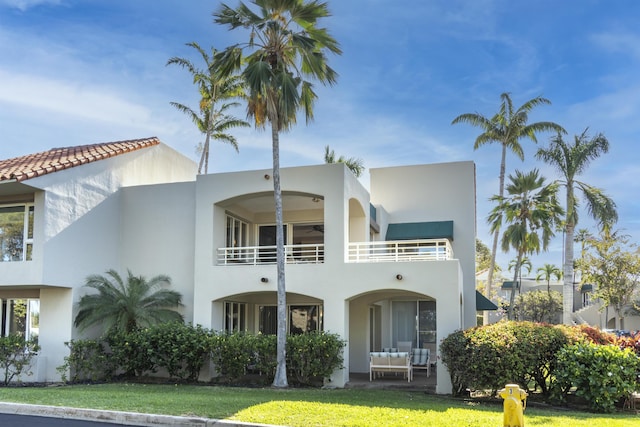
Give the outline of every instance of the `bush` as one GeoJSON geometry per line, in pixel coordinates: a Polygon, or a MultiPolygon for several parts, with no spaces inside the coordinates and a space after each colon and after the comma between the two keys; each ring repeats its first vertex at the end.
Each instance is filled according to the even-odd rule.
{"type": "Polygon", "coordinates": [[[25,340],[21,335],[15,334],[11,334],[5,337],[0,337],[0,368],[4,373],[3,383],[6,387],[15,377],[19,380],[22,374],[31,375],[30,369],[32,360],[40,349],[36,339],[25,340]]]}
{"type": "Polygon", "coordinates": [[[615,403],[635,391],[637,375],[640,370],[640,359],[629,349],[622,350],[614,345],[598,345],[593,343],[585,342],[567,346],[559,352],[556,371],[555,396],[563,400],[565,399],[571,387],[576,387],[575,395],[584,398],[592,410],[599,412],[610,412],[614,410],[615,403]]]}
{"type": "Polygon", "coordinates": [[[201,369],[210,353],[210,333],[199,325],[195,327],[177,322],[170,322],[152,326],[139,332],[141,339],[145,342],[144,347],[151,349],[149,357],[153,366],[166,369],[170,377],[183,380],[196,381],[201,369]]]}
{"type": "MultiPolygon", "coordinates": [[[[263,375],[265,383],[273,381],[277,364],[276,355],[276,335],[271,335],[235,333],[231,334],[217,334],[212,339],[212,360],[216,367],[217,371],[229,381],[237,381],[246,374],[248,370],[259,372],[263,375]]],[[[318,380],[322,380],[329,377],[334,370],[340,368],[343,362],[342,352],[345,344],[338,335],[321,332],[292,335],[287,336],[286,361],[290,382],[299,385],[309,385],[318,380]]]]}
{"type": "Polygon", "coordinates": [[[212,336],[211,353],[211,359],[215,366],[219,374],[230,379],[237,379],[244,375],[248,366],[255,366],[258,361],[257,345],[257,341],[261,336],[254,336],[242,333],[219,333],[212,336]]]}
{"type": "Polygon", "coordinates": [[[556,353],[569,342],[562,330],[548,325],[526,322],[502,322],[453,333],[443,340],[440,347],[442,359],[450,372],[454,395],[461,395],[468,389],[491,390],[492,394],[508,383],[516,383],[525,389],[532,379],[544,395],[548,395],[549,391],[548,383],[553,374],[556,353]]]}
{"type": "Polygon", "coordinates": [[[104,340],[106,344],[106,351],[109,356],[113,369],[113,374],[123,373],[125,377],[134,377],[157,372],[157,366],[154,360],[154,350],[144,335],[144,331],[140,330],[135,330],[131,332],[126,332],[113,329],[108,332],[104,340]]]}
{"type": "Polygon", "coordinates": [[[289,336],[287,340],[287,367],[292,376],[298,384],[305,385],[309,385],[315,380],[323,380],[330,377],[335,369],[342,367],[343,359],[343,350],[345,343],[337,334],[321,333],[312,332],[303,334],[289,336]]]}
{"type": "Polygon", "coordinates": [[[56,369],[61,375],[62,381],[78,382],[83,381],[97,381],[109,379],[113,370],[111,359],[106,353],[102,342],[97,340],[73,340],[64,343],[70,349],[70,354],[64,358],[65,363],[56,369]],[[66,377],[69,372],[69,378],[66,377]]]}

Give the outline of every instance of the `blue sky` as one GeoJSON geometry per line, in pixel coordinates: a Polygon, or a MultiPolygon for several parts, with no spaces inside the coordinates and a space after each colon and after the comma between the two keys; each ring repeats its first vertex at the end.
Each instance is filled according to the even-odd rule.
{"type": "MultiPolygon", "coordinates": [[[[553,105],[536,108],[530,120],[552,120],[566,127],[570,140],[588,127],[591,133],[602,132],[610,141],[611,151],[593,163],[581,180],[605,189],[617,202],[620,218],[618,227],[637,241],[640,236],[640,149],[640,2],[633,0],[404,0],[329,0],[332,16],[324,22],[343,48],[343,55],[328,58],[340,76],[336,87],[319,87],[314,122],[305,127],[304,121],[281,139],[281,166],[321,164],[325,145],[330,145],[338,154],[362,158],[367,168],[412,164],[473,160],[477,168],[477,237],[490,244],[486,217],[491,207],[487,199],[497,192],[500,149],[494,145],[472,150],[478,130],[468,125],[450,126],[454,117],[467,111],[491,115],[498,110],[500,93],[510,92],[516,106],[538,95],[550,99],[553,105]]],[[[169,105],[170,100],[196,106],[197,94],[186,71],[164,65],[171,56],[199,59],[185,43],[195,41],[204,47],[222,48],[244,38],[212,23],[212,14],[220,1],[189,0],[0,0],[0,158],[7,158],[57,147],[154,136],[196,161],[195,147],[202,139],[188,118],[169,105]]],[[[270,134],[250,129],[235,132],[240,144],[239,154],[226,144],[213,145],[209,172],[271,168],[270,134]]],[[[526,159],[507,158],[507,173],[538,167],[549,180],[557,178],[554,171],[534,159],[535,144],[523,140],[526,159]]],[[[561,239],[555,239],[548,253],[532,257],[534,270],[547,261],[561,266],[561,239]]],[[[505,267],[514,254],[499,254],[499,262],[505,267]]],[[[593,227],[584,211],[579,227],[593,227]]],[[[540,135],[539,144],[546,145],[550,135],[540,135]]],[[[368,186],[368,174],[361,179],[368,186]]]]}

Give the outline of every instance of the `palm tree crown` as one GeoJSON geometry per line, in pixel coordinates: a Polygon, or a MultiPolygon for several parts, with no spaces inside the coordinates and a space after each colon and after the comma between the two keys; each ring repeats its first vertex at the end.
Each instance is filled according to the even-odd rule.
{"type": "MultiPolygon", "coordinates": [[[[554,235],[555,225],[559,223],[564,212],[559,203],[557,197],[558,186],[554,183],[545,185],[545,179],[539,176],[539,170],[535,169],[527,174],[516,170],[515,176],[509,175],[510,184],[506,186],[508,197],[495,196],[490,199],[497,204],[488,216],[491,232],[501,229],[503,221],[506,225],[500,245],[505,253],[512,247],[517,254],[513,283],[516,283],[525,255],[533,253],[539,253],[540,249],[546,250],[551,239],[554,235]]],[[[515,292],[515,286],[511,292],[509,311],[509,319],[513,319],[513,312],[515,292]]]]}
{"type": "Polygon", "coordinates": [[[148,280],[142,276],[135,276],[129,271],[125,282],[118,272],[114,270],[108,270],[105,275],[92,275],[86,278],[85,287],[94,289],[99,292],[82,296],[78,304],[78,312],[74,322],[75,326],[82,330],[94,325],[99,324],[107,331],[115,328],[127,332],[133,331],[139,327],[151,325],[157,323],[173,321],[183,321],[183,316],[174,310],[182,305],[182,295],[176,291],[159,288],[171,284],[171,279],[165,275],[159,275],[148,280]]]}
{"type": "Polygon", "coordinates": [[[578,218],[578,200],[576,190],[582,193],[587,202],[587,212],[602,226],[606,227],[616,222],[618,217],[614,201],[601,190],[576,179],[580,174],[584,172],[592,160],[607,152],[609,148],[609,143],[602,133],[590,138],[586,130],[580,135],[575,135],[573,145],[564,141],[560,133],[552,139],[549,147],[537,149],[536,157],[555,167],[563,178],[557,182],[566,188],[566,217],[564,223],[565,237],[563,274],[564,278],[563,295],[563,321],[566,325],[571,323],[571,314],[573,310],[573,289],[574,233],[578,218]]]}
{"type": "Polygon", "coordinates": [[[349,158],[346,158],[342,155],[337,158],[334,150],[333,150],[327,145],[325,148],[325,153],[324,157],[325,163],[329,164],[338,163],[342,163],[346,165],[349,170],[357,177],[359,178],[362,174],[364,170],[364,167],[362,159],[353,157],[349,158]]]}
{"type": "MultiPolygon", "coordinates": [[[[523,161],[524,153],[519,141],[525,137],[536,143],[537,139],[536,134],[545,131],[552,131],[560,133],[567,133],[560,125],[552,122],[542,122],[528,123],[529,114],[535,107],[551,103],[548,99],[541,97],[532,98],[516,109],[514,109],[510,94],[505,92],[501,94],[501,104],[498,112],[490,118],[478,113],[468,113],[460,115],[453,120],[451,124],[466,123],[478,127],[484,131],[475,139],[474,150],[488,143],[497,143],[501,145],[501,159],[499,177],[499,189],[498,196],[503,197],[504,193],[507,148],[523,161]]],[[[499,234],[499,229],[494,230],[492,249],[492,258],[488,274],[487,295],[489,297],[493,279],[499,234]]]]}
{"type": "Polygon", "coordinates": [[[231,115],[227,114],[227,110],[240,104],[236,102],[227,102],[231,99],[241,97],[243,93],[242,82],[238,75],[227,76],[222,74],[219,63],[213,60],[218,52],[213,48],[210,55],[196,43],[192,42],[186,44],[197,50],[206,65],[206,69],[202,70],[195,66],[189,59],[174,57],[168,60],[167,65],[176,64],[187,70],[193,77],[193,82],[198,88],[201,97],[198,112],[179,102],[170,102],[175,108],[189,116],[201,133],[205,135],[205,142],[197,148],[201,152],[198,173],[208,173],[208,167],[211,138],[230,144],[238,152],[238,144],[236,138],[227,132],[232,128],[239,127],[249,127],[248,123],[231,115]]]}
{"type": "Polygon", "coordinates": [[[546,263],[544,266],[537,269],[537,273],[536,280],[545,280],[547,283],[547,290],[550,294],[550,280],[554,277],[559,281],[562,277],[562,270],[555,265],[546,263]]]}

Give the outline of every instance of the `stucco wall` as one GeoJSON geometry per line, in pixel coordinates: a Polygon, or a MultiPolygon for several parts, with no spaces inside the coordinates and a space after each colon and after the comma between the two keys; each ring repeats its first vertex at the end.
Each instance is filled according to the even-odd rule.
{"type": "MultiPolygon", "coordinates": [[[[374,205],[382,205],[387,213],[386,219],[387,223],[399,223],[454,220],[454,240],[452,244],[455,258],[459,259],[464,278],[464,328],[475,326],[476,322],[475,297],[475,238],[476,234],[475,177],[475,165],[472,161],[371,169],[371,200],[374,205]]],[[[385,230],[381,230],[382,236],[385,230]]]]}

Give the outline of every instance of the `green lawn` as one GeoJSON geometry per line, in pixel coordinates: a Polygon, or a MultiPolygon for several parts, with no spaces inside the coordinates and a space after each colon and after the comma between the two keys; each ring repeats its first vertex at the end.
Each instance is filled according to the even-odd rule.
{"type": "MultiPolygon", "coordinates": [[[[450,426],[481,427],[502,425],[502,406],[498,404],[475,403],[412,391],[356,389],[323,390],[319,389],[295,389],[277,390],[273,389],[170,385],[114,384],[46,387],[0,388],[0,401],[174,415],[186,415],[292,426],[360,426],[382,425],[389,426],[450,426]]],[[[639,426],[640,416],[629,412],[625,413],[604,415],[535,407],[530,407],[525,411],[525,425],[530,426],[561,426],[590,427],[604,425],[608,427],[639,426]]]]}

